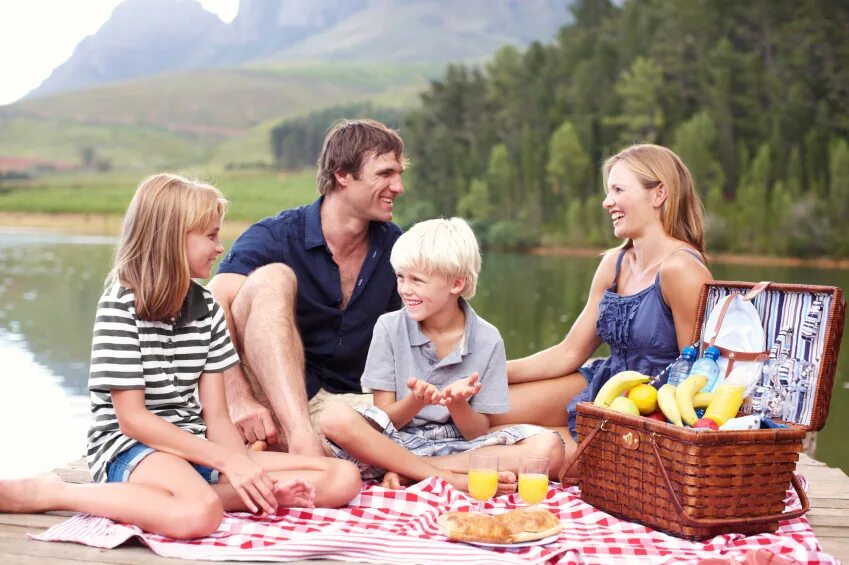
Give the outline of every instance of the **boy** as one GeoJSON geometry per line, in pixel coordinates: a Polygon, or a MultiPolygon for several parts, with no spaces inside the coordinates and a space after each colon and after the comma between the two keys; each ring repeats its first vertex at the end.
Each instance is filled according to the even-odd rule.
{"type": "Polygon", "coordinates": [[[500,456],[499,493],[514,492],[520,456],[549,456],[551,473],[554,478],[563,462],[564,450],[558,435],[541,427],[521,424],[490,432],[490,415],[509,411],[505,350],[498,329],[477,316],[466,300],[474,296],[481,260],[476,239],[468,224],[460,218],[428,220],[415,225],[395,243],[390,257],[404,309],[380,316],[374,330],[361,384],[373,390],[375,406],[357,410],[338,402],[321,413],[321,429],[327,440],[330,454],[358,463],[364,479],[373,479],[385,474],[383,486],[399,489],[401,476],[418,481],[430,476],[440,476],[457,488],[467,491],[470,449],[500,456]]]}

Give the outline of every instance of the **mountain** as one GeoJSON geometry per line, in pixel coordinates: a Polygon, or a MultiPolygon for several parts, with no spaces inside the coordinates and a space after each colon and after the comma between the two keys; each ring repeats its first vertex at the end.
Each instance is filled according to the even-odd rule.
{"type": "Polygon", "coordinates": [[[96,34],[85,38],[77,47],[69,60],[55,69],[40,86],[30,93],[27,97],[39,97],[94,85],[125,80],[187,67],[186,53],[190,53],[206,38],[222,32],[226,26],[217,16],[206,11],[194,0],[126,0],[115,8],[110,18],[96,34]]]}
{"type": "Polygon", "coordinates": [[[99,85],[182,70],[236,66],[256,62],[306,60],[340,61],[440,63],[451,61],[482,59],[507,42],[522,45],[534,40],[548,41],[571,18],[567,0],[241,0],[237,17],[229,24],[225,24],[194,0],[126,0],[117,6],[110,18],[97,33],[84,39],[67,61],[55,69],[47,79],[26,97],[33,98],[99,85]]]}

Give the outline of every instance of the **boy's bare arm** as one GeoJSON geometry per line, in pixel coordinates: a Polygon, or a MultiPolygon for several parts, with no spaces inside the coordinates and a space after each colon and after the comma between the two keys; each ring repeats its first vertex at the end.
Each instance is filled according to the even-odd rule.
{"type": "Polygon", "coordinates": [[[461,432],[464,438],[468,440],[474,439],[488,432],[490,428],[490,419],[488,415],[476,412],[469,404],[467,399],[456,400],[448,404],[448,408],[453,422],[461,432]]]}
{"type": "Polygon", "coordinates": [[[443,389],[442,394],[443,398],[440,403],[448,407],[453,422],[460,430],[465,439],[473,439],[488,432],[490,425],[490,420],[487,415],[478,413],[469,405],[468,400],[480,391],[481,387],[479,380],[479,374],[476,372],[468,377],[454,382],[443,389]]]}
{"type": "Polygon", "coordinates": [[[416,394],[411,394],[397,401],[395,392],[391,391],[382,391],[374,390],[374,404],[388,415],[392,421],[396,429],[400,429],[408,424],[422,408],[428,403],[423,399],[417,398],[416,394]]]}

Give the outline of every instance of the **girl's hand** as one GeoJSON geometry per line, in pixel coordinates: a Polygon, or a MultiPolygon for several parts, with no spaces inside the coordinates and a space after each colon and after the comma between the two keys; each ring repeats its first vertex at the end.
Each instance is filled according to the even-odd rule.
{"type": "Polygon", "coordinates": [[[437,404],[441,404],[443,399],[442,394],[433,384],[411,377],[408,381],[407,385],[416,399],[424,403],[433,405],[437,404]]]}
{"type": "Polygon", "coordinates": [[[478,381],[479,377],[479,373],[475,372],[468,377],[454,382],[444,388],[441,394],[443,398],[439,403],[446,406],[454,402],[466,400],[479,392],[482,386],[478,381]]]}
{"type": "Polygon", "coordinates": [[[256,514],[261,507],[265,513],[272,514],[276,511],[278,504],[273,491],[275,482],[266,472],[263,468],[250,458],[246,452],[233,451],[219,470],[227,479],[250,511],[256,514]]]}

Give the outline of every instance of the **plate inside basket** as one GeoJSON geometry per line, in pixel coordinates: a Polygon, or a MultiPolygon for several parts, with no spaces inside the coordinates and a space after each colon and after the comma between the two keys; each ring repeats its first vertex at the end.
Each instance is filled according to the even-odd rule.
{"type": "Polygon", "coordinates": [[[473,541],[463,541],[460,543],[465,543],[476,546],[494,548],[506,548],[510,549],[542,545],[546,545],[555,541],[559,537],[559,533],[541,539],[522,542],[504,544],[504,543],[479,542],[473,541]]]}

